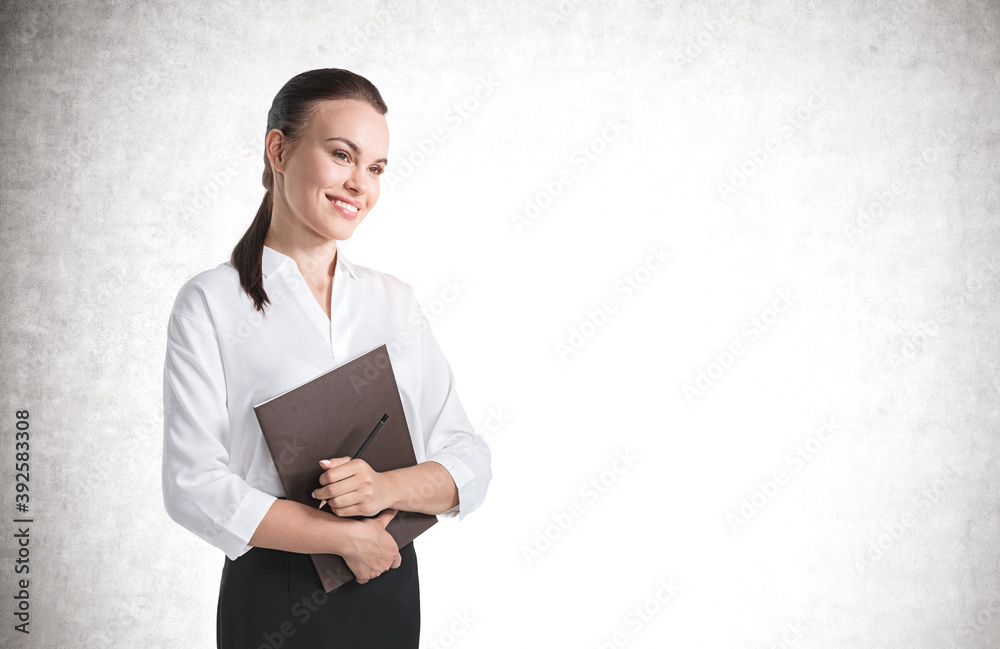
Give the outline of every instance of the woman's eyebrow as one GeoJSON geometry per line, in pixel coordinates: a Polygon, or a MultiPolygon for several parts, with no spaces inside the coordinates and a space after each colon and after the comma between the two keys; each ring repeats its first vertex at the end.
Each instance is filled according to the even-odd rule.
{"type": "MultiPolygon", "coordinates": [[[[326,142],[333,140],[339,140],[343,142],[353,151],[355,155],[359,156],[361,155],[361,151],[359,147],[349,139],[342,137],[330,137],[323,141],[326,142]]],[[[387,159],[382,158],[373,162],[379,162],[387,164],[387,159]]]]}

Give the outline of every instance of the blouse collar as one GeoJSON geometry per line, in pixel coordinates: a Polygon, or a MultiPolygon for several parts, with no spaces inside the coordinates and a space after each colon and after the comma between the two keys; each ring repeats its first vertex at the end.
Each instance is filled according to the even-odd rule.
{"type": "MultiPolygon", "coordinates": [[[[264,277],[268,277],[286,263],[290,263],[298,268],[297,263],[294,259],[264,244],[262,256],[262,270],[264,277]]],[[[353,264],[345,258],[342,247],[338,246],[336,268],[334,273],[345,273],[353,279],[357,279],[357,275],[353,264]]]]}

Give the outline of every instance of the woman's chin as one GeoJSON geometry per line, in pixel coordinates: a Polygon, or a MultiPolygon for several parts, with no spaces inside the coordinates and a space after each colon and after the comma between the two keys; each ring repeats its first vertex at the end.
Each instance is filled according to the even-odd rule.
{"type": "Polygon", "coordinates": [[[357,228],[357,224],[344,224],[335,224],[335,226],[329,229],[328,236],[334,239],[341,240],[347,240],[353,235],[357,228]]]}

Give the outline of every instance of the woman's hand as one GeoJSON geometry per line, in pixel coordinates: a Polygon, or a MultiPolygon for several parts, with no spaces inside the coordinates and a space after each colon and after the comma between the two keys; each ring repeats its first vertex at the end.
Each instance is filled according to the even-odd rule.
{"type": "Polygon", "coordinates": [[[401,557],[395,540],[385,529],[388,523],[395,515],[397,510],[387,509],[376,517],[358,521],[351,529],[350,543],[353,547],[345,553],[341,555],[354,575],[358,583],[363,584],[392,568],[398,568],[401,563],[401,557]]]}
{"type": "Polygon", "coordinates": [[[340,517],[361,516],[374,516],[392,505],[391,482],[385,474],[377,472],[362,459],[352,459],[347,456],[320,461],[320,466],[327,470],[318,478],[321,486],[311,494],[318,500],[326,499],[333,513],[340,517]]]}

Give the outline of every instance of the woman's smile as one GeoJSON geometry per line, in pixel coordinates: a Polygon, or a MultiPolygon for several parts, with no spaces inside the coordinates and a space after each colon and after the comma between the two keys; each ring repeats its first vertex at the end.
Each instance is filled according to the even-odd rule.
{"type": "Polygon", "coordinates": [[[338,213],[348,220],[352,220],[356,219],[362,207],[358,202],[343,197],[337,196],[326,195],[326,198],[338,213]]]}

